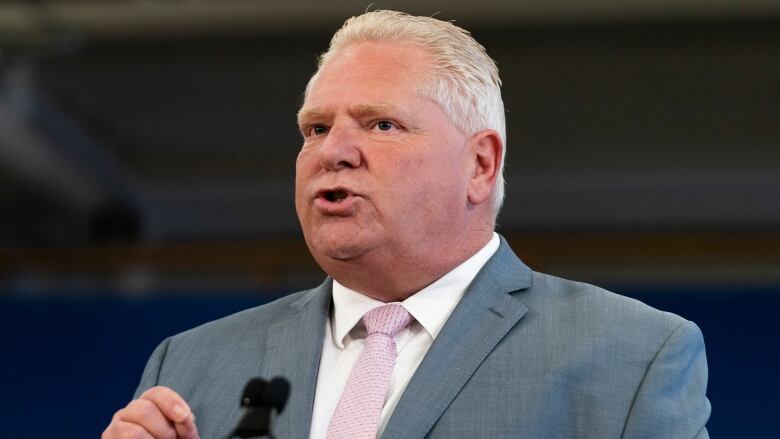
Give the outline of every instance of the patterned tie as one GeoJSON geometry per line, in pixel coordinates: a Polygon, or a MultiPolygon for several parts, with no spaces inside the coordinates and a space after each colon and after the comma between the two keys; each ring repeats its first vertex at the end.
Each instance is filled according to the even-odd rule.
{"type": "Polygon", "coordinates": [[[389,385],[390,378],[395,362],[397,353],[394,338],[399,332],[410,324],[413,318],[400,304],[388,304],[370,311],[364,315],[363,320],[368,333],[363,350],[352,370],[342,395],[331,419],[327,434],[327,439],[363,439],[376,438],[380,421],[380,416],[389,385]]]}

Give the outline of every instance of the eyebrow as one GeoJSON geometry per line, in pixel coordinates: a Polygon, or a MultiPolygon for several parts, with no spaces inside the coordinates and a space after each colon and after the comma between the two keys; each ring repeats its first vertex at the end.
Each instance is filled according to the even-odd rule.
{"type": "MultiPolygon", "coordinates": [[[[360,117],[370,116],[379,114],[400,112],[399,107],[389,104],[358,104],[350,107],[350,113],[355,116],[360,117]]],[[[314,108],[303,108],[298,112],[297,119],[299,124],[303,121],[314,119],[324,119],[328,117],[328,113],[320,108],[316,107],[314,108]]]]}
{"type": "Polygon", "coordinates": [[[379,114],[384,113],[396,112],[399,110],[396,106],[389,104],[360,104],[352,107],[351,110],[352,113],[358,116],[370,116],[379,114]]]}
{"type": "Polygon", "coordinates": [[[299,125],[303,120],[317,119],[321,119],[325,117],[325,112],[320,110],[316,108],[309,109],[303,108],[297,113],[297,118],[299,125]]]}

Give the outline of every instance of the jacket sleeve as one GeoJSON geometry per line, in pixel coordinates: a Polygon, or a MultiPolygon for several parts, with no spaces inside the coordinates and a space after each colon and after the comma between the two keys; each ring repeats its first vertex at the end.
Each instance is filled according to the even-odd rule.
{"type": "Polygon", "coordinates": [[[148,389],[157,385],[159,378],[159,374],[167,352],[170,341],[170,338],[167,338],[157,346],[147,362],[139,384],[134,395],[134,399],[136,399],[148,389]]]}
{"type": "Polygon", "coordinates": [[[701,331],[693,322],[685,321],[675,329],[663,344],[650,364],[638,389],[628,416],[623,435],[625,439],[663,438],[674,439],[709,439],[705,425],[712,409],[706,395],[708,372],[704,343],[701,331]]]}

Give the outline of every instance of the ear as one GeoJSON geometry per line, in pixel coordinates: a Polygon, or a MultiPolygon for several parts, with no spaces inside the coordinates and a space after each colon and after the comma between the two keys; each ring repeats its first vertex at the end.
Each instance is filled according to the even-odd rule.
{"type": "Polygon", "coordinates": [[[491,194],[500,170],[504,146],[500,136],[495,130],[490,129],[477,132],[470,140],[468,145],[469,151],[469,165],[471,169],[467,195],[470,203],[474,205],[479,205],[491,199],[491,194]]]}

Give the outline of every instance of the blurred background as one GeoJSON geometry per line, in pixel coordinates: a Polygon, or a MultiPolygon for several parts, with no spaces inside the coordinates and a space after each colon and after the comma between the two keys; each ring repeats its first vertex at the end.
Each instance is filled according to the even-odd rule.
{"type": "MultiPolygon", "coordinates": [[[[129,400],[153,346],[175,332],[319,283],[324,277],[304,245],[293,206],[294,162],[301,142],[294,119],[305,85],[331,35],[346,18],[366,10],[368,1],[234,0],[0,1],[0,345],[2,437],[98,437],[114,412],[129,400]]],[[[776,316],[780,301],[780,2],[767,0],[556,1],[451,0],[447,1],[378,1],[372,6],[446,18],[471,31],[500,65],[508,121],[507,198],[498,226],[520,256],[536,270],[598,284],[691,319],[702,327],[708,351],[713,415],[708,426],[714,437],[772,437],[779,388],[776,316]]]]}

